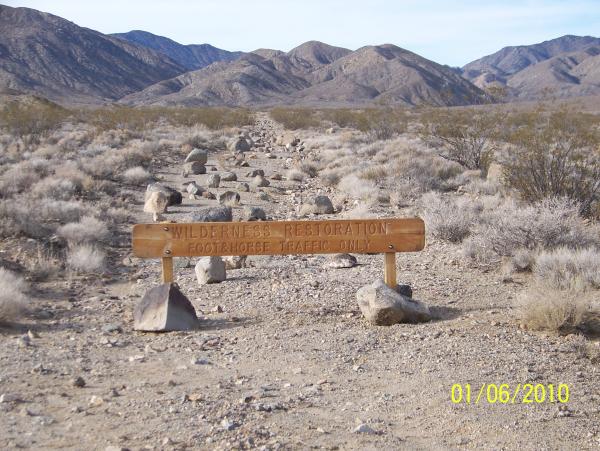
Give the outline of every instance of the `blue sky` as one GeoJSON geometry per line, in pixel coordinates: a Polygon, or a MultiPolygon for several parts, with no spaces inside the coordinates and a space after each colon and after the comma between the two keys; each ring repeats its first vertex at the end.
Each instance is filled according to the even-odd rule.
{"type": "Polygon", "coordinates": [[[530,44],[568,34],[600,36],[600,0],[523,0],[519,1],[473,0],[442,1],[436,0],[361,1],[347,0],[208,0],[202,1],[166,0],[105,0],[92,2],[67,0],[6,1],[9,6],[25,6],[56,14],[83,26],[110,33],[140,29],[168,37],[182,43],[208,43],[224,49],[248,51],[263,47],[288,50],[308,40],[316,40],[353,49],[370,44],[392,43],[443,64],[459,66],[508,45],[530,44]]]}

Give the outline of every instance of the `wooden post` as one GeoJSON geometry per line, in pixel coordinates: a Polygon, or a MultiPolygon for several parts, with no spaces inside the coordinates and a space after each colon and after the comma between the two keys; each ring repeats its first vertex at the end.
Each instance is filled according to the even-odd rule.
{"type": "Polygon", "coordinates": [[[397,285],[396,272],[396,267],[395,252],[387,252],[385,254],[384,276],[384,280],[386,284],[391,288],[395,289],[397,285]]]}
{"type": "Polygon", "coordinates": [[[171,283],[174,281],[173,268],[173,257],[162,257],[162,283],[171,283]]]}

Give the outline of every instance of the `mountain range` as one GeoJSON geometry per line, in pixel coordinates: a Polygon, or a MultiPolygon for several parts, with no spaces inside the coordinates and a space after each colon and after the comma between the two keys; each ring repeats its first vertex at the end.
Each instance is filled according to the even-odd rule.
{"type": "Polygon", "coordinates": [[[132,105],[243,106],[295,105],[304,106],[426,105],[441,106],[480,104],[495,101],[489,92],[503,92],[506,99],[529,100],[552,96],[561,98],[600,94],[600,39],[592,37],[565,36],[538,44],[505,48],[456,69],[442,65],[392,44],[373,45],[351,50],[315,41],[309,41],[287,52],[271,49],[260,49],[246,53],[223,50],[207,44],[184,45],[167,38],[139,30],[109,35],[85,28],[54,15],[27,8],[16,8],[0,5],[0,94],[34,94],[66,104],[122,103],[132,105]]]}

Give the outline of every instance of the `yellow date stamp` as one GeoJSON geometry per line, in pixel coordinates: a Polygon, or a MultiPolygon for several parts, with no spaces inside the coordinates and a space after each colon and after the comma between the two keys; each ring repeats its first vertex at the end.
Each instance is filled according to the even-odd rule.
{"type": "Polygon", "coordinates": [[[528,404],[559,403],[564,404],[568,402],[570,394],[569,385],[564,383],[556,384],[543,384],[539,383],[535,384],[529,383],[513,385],[505,384],[485,383],[480,386],[474,386],[467,383],[465,384],[453,384],[451,388],[450,397],[452,403],[457,404],[528,404]]]}

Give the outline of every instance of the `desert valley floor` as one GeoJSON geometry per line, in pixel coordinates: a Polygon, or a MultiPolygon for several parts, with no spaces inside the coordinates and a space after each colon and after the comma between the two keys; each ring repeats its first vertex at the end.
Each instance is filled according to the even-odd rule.
{"type": "MultiPolygon", "coordinates": [[[[398,254],[398,280],[412,286],[414,297],[429,305],[435,316],[434,322],[377,327],[366,323],[358,308],[355,291],[383,275],[383,255],[357,255],[358,266],[341,269],[327,267],[327,255],[248,257],[248,267],[228,271],[224,283],[197,286],[192,261],[177,259],[175,279],[201,316],[201,328],[197,331],[153,334],[133,331],[132,311],[146,290],[160,282],[160,261],[131,258],[129,240],[131,226],[123,227],[119,252],[108,275],[49,282],[37,289],[30,314],[17,325],[0,329],[0,449],[144,450],[199,449],[594,449],[600,448],[600,366],[580,355],[581,337],[538,333],[519,328],[513,302],[527,280],[524,274],[503,281],[497,272],[470,266],[455,246],[428,238],[424,252],[398,254]],[[483,384],[569,384],[569,403],[452,403],[450,394],[453,383],[479,387],[483,384]]],[[[259,147],[246,154],[250,167],[233,167],[225,158],[225,152],[209,154],[208,174],[183,178],[181,169],[185,153],[163,153],[153,161],[155,178],[176,188],[193,178],[202,186],[213,168],[237,172],[238,182],[222,182],[217,194],[249,181],[246,172],[263,168],[267,177],[285,171],[286,159],[298,157],[297,150],[280,148],[270,160],[259,147]]],[[[272,179],[269,187],[240,193],[242,206],[233,209],[236,221],[244,204],[262,207],[270,220],[292,219],[303,197],[321,192],[335,198],[335,189],[320,186],[318,177],[301,183],[272,179]]],[[[198,206],[219,205],[217,200],[186,198],[182,205],[170,207],[167,219],[185,223],[198,206]]],[[[247,129],[257,142],[269,142],[284,131],[266,115],[258,115],[257,124],[247,129]]],[[[379,217],[413,216],[414,210],[379,206],[371,213],[379,217]]],[[[139,223],[152,221],[143,211],[144,187],[139,187],[139,203],[130,206],[139,223]]],[[[343,212],[318,219],[344,217],[343,212]]]]}

